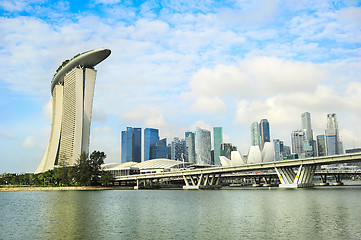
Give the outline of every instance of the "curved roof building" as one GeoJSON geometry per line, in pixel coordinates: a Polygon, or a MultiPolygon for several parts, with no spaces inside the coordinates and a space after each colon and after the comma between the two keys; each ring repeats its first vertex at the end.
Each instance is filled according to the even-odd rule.
{"type": "Polygon", "coordinates": [[[61,166],[74,165],[76,160],[82,152],[89,153],[89,142],[91,119],[93,98],[96,74],[94,67],[108,57],[111,52],[109,49],[97,49],[78,54],[69,60],[65,60],[57,70],[51,82],[52,108],[52,125],[49,143],[47,149],[43,158],[35,173],[43,172],[52,169],[57,165],[61,166]]]}

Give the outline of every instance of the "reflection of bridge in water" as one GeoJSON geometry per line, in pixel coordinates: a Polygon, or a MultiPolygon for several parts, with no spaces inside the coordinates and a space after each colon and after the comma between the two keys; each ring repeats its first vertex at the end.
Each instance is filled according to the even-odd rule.
{"type": "Polygon", "coordinates": [[[271,184],[277,184],[281,187],[286,188],[292,188],[313,187],[314,175],[320,175],[322,181],[321,185],[327,185],[327,176],[334,176],[335,184],[341,185],[341,175],[360,175],[361,171],[316,171],[317,166],[335,164],[361,162],[361,153],[355,154],[350,154],[311,158],[282,161],[268,162],[256,164],[250,164],[228,167],[216,167],[168,172],[122,176],[115,177],[115,182],[121,185],[135,185],[135,190],[144,187],[150,188],[170,185],[173,183],[178,183],[183,182],[183,189],[221,188],[223,180],[238,178],[253,178],[255,186],[260,186],[263,180],[263,186],[271,186],[271,184]]]}

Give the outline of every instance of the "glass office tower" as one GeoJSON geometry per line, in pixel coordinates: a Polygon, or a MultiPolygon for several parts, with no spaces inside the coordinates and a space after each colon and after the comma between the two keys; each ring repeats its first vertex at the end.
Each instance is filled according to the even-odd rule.
{"type": "Polygon", "coordinates": [[[211,135],[210,131],[197,127],[195,135],[195,146],[196,160],[196,164],[205,165],[210,165],[212,164],[211,159],[211,135]]]}
{"type": "Polygon", "coordinates": [[[154,148],[157,143],[159,140],[159,129],[147,128],[144,131],[144,161],[157,158],[156,157],[156,153],[154,152],[154,148]]]}
{"type": "Polygon", "coordinates": [[[195,133],[191,132],[186,132],[186,144],[188,151],[188,162],[191,163],[196,163],[195,143],[195,133]]]}
{"type": "Polygon", "coordinates": [[[122,163],[134,161],[135,162],[141,162],[141,128],[137,128],[127,127],[127,131],[122,131],[121,136],[121,161],[122,163]]]}
{"type": "Polygon", "coordinates": [[[260,132],[261,146],[262,150],[265,142],[270,142],[270,130],[269,123],[267,119],[262,119],[260,122],[259,126],[260,132]]]}
{"type": "Polygon", "coordinates": [[[222,127],[215,127],[213,128],[214,146],[214,165],[218,165],[219,166],[221,165],[219,157],[221,156],[221,149],[223,141],[223,132],[222,127]]]}
{"type": "Polygon", "coordinates": [[[260,133],[259,124],[257,122],[253,122],[255,123],[252,123],[251,128],[251,145],[254,146],[259,146],[259,148],[261,144],[260,143],[260,133]]]}

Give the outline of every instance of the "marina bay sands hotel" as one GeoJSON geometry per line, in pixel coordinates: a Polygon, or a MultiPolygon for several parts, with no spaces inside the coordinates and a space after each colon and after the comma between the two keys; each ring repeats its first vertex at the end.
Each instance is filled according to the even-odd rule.
{"type": "Polygon", "coordinates": [[[82,152],[89,152],[90,129],[91,121],[93,96],[95,83],[96,73],[94,66],[101,62],[109,56],[111,52],[109,49],[96,49],[75,56],[70,60],[66,60],[58,69],[51,82],[52,106],[52,125],[49,143],[43,158],[35,173],[43,172],[52,169],[57,165],[61,166],[70,165],[74,165],[76,160],[82,152]]]}

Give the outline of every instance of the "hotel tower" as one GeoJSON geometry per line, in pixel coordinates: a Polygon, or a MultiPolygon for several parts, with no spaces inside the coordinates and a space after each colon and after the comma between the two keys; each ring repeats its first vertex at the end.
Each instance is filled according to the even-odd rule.
{"type": "Polygon", "coordinates": [[[52,169],[56,166],[74,165],[82,152],[89,153],[90,130],[93,98],[96,74],[94,67],[105,59],[110,55],[111,51],[107,49],[99,49],[86,52],[75,56],[70,60],[65,60],[58,69],[51,82],[52,106],[52,125],[49,143],[47,149],[43,158],[35,173],[43,172],[52,169]]]}

